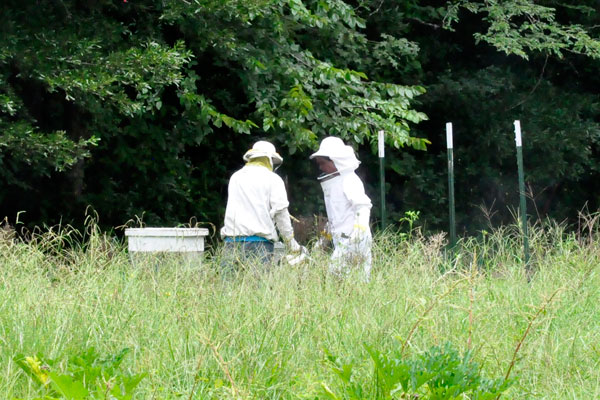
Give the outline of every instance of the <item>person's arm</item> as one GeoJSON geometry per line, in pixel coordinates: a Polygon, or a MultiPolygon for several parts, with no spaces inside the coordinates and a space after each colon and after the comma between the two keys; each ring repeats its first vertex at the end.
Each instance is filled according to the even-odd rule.
{"type": "Polygon", "coordinates": [[[284,242],[288,248],[292,253],[296,253],[301,251],[301,246],[297,242],[294,237],[294,233],[289,212],[287,208],[278,211],[274,214],[274,218],[275,224],[284,242]]]}
{"type": "Polygon", "coordinates": [[[272,217],[278,231],[283,241],[291,253],[296,253],[301,251],[301,247],[294,238],[294,233],[288,208],[289,204],[287,197],[287,193],[282,179],[275,174],[272,175],[275,175],[271,192],[270,206],[272,211],[272,217]]]}
{"type": "Polygon", "coordinates": [[[372,204],[365,192],[363,183],[358,176],[352,176],[344,186],[344,192],[352,205],[354,213],[353,229],[349,237],[353,240],[361,240],[367,232],[370,232],[370,228],[369,224],[370,218],[370,212],[372,204]]]}
{"type": "Polygon", "coordinates": [[[360,205],[355,208],[354,211],[355,212],[353,230],[357,230],[360,231],[365,232],[369,230],[370,210],[371,207],[366,205],[360,205]]]}

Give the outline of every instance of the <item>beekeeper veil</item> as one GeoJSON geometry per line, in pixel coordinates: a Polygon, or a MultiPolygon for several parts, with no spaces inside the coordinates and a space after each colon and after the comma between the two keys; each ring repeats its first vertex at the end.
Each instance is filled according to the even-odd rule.
{"type": "Polygon", "coordinates": [[[313,153],[310,157],[310,160],[320,156],[323,157],[327,157],[332,160],[339,173],[356,170],[361,162],[356,157],[354,150],[351,146],[345,145],[341,138],[331,136],[323,139],[317,152],[313,153]]]}

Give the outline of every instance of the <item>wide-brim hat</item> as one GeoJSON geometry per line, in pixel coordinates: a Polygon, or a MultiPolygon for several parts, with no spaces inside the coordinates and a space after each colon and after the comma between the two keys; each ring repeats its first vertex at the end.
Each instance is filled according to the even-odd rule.
{"type": "Polygon", "coordinates": [[[272,161],[273,167],[280,165],[283,161],[283,158],[277,152],[273,144],[269,142],[265,141],[259,141],[254,144],[252,148],[245,153],[242,159],[247,162],[253,158],[262,157],[268,157],[272,161]]]}

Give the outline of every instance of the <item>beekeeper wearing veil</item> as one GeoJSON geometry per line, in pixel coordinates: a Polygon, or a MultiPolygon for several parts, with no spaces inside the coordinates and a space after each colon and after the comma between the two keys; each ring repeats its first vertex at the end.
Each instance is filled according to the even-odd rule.
{"type": "Polygon", "coordinates": [[[323,191],[328,220],[328,229],[332,239],[334,250],[331,257],[330,272],[341,275],[345,275],[353,268],[362,269],[363,279],[368,281],[370,277],[372,258],[371,252],[372,236],[369,225],[370,211],[372,204],[370,198],[366,195],[363,183],[355,172],[360,163],[352,147],[347,145],[339,137],[328,137],[323,139],[317,152],[313,153],[309,158],[316,162],[322,173],[318,178],[323,191]]]}

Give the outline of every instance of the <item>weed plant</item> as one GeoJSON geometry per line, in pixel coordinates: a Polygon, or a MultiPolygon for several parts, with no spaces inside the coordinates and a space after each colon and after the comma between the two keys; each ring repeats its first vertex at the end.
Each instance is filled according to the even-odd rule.
{"type": "Polygon", "coordinates": [[[58,373],[68,373],[73,356],[93,347],[98,354],[117,354],[126,347],[130,352],[119,367],[126,376],[145,374],[136,389],[135,399],[322,399],[333,393],[349,399],[347,383],[340,379],[331,361],[352,367],[352,382],[360,384],[363,398],[372,399],[379,395],[373,353],[382,360],[417,360],[450,342],[457,360],[467,358],[477,364],[477,375],[513,383],[501,397],[513,399],[600,399],[600,238],[596,219],[589,217],[578,232],[568,233],[561,224],[546,223],[530,227],[532,256],[529,268],[524,267],[518,225],[505,227],[462,240],[452,253],[445,250],[443,234],[425,237],[417,231],[402,235],[389,231],[375,237],[373,274],[368,284],[357,275],[341,280],[327,273],[327,254],[315,250],[307,262],[297,266],[278,266],[266,270],[260,265],[246,265],[235,274],[221,275],[218,251],[212,251],[202,261],[160,256],[134,260],[119,241],[97,229],[92,220],[83,234],[65,226],[36,232],[24,240],[6,234],[0,238],[0,366],[0,392],[3,398],[33,399],[42,396],[38,384],[27,377],[17,360],[39,354],[56,361],[52,367],[58,373]]]}

